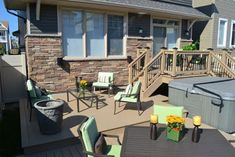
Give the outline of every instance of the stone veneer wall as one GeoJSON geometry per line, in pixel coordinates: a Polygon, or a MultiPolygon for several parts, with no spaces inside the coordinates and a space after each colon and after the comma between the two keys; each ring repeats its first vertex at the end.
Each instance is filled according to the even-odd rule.
{"type": "MultiPolygon", "coordinates": [[[[26,50],[28,73],[28,77],[34,80],[41,86],[47,89],[54,91],[64,91],[68,88],[75,87],[75,76],[81,76],[85,79],[89,81],[93,81],[97,80],[97,74],[101,71],[114,72],[114,79],[115,85],[121,85],[128,84],[128,66],[127,59],[115,59],[93,60],[82,60],[64,61],[63,66],[57,65],[57,58],[63,57],[62,45],[62,41],[60,36],[29,36],[31,35],[25,37],[26,45],[26,50]]],[[[136,57],[137,47],[140,46],[147,46],[151,47],[152,40],[142,39],[127,39],[127,56],[130,55],[134,58],[136,57]]]]}
{"type": "Polygon", "coordinates": [[[130,37],[132,38],[128,38],[127,41],[127,48],[126,46],[127,55],[132,56],[132,59],[135,59],[137,56],[137,51],[138,47],[149,47],[149,49],[150,47],[149,52],[152,52],[153,42],[154,41],[150,38],[136,38],[130,37]]]}

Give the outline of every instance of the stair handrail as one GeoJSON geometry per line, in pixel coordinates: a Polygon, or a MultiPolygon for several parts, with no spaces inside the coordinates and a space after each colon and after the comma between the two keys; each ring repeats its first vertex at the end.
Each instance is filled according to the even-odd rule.
{"type": "Polygon", "coordinates": [[[138,68],[134,70],[137,70],[137,74],[136,75],[135,73],[133,77],[133,71],[135,65],[138,66],[139,66],[138,61],[139,63],[141,59],[145,57],[145,64],[147,63],[149,55],[147,54],[149,53],[147,49],[140,49],[138,53],[141,51],[143,52],[128,65],[129,73],[129,82],[130,84],[134,82],[136,80],[142,75],[144,71],[143,70],[144,68],[140,70],[141,69],[137,69],[140,67],[136,67],[138,68]],[[141,71],[138,71],[139,70],[141,71]]]}
{"type": "Polygon", "coordinates": [[[161,75],[163,69],[161,68],[164,63],[163,63],[164,61],[162,60],[164,52],[164,50],[161,50],[152,60],[148,62],[146,66],[143,68],[144,74],[144,81],[143,85],[144,83],[143,87],[145,91],[148,87],[149,86],[149,82],[153,82],[151,81],[157,77],[157,76],[161,75]],[[148,74],[148,69],[154,62],[160,58],[161,56],[162,58],[161,57],[160,68],[158,75],[156,75],[150,80],[149,81],[148,74]]]}
{"type": "MultiPolygon", "coordinates": [[[[212,52],[210,55],[211,55],[211,57],[217,61],[225,71],[223,71],[229,74],[225,74],[230,78],[235,78],[235,72],[224,63],[221,61],[222,60],[218,58],[215,53],[212,52]]],[[[210,72],[213,73],[214,73],[213,70],[213,69],[211,66],[210,72]]],[[[211,63],[209,64],[212,64],[212,60],[211,58],[211,63]]]]}

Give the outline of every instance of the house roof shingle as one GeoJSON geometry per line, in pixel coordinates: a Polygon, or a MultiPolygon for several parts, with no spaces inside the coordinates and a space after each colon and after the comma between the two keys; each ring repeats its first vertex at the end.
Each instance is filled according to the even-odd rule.
{"type": "Polygon", "coordinates": [[[208,19],[210,18],[203,13],[199,11],[198,10],[188,6],[179,5],[171,3],[161,2],[162,1],[144,0],[89,0],[94,3],[96,3],[94,2],[101,3],[112,5],[117,5],[125,7],[129,7],[142,9],[150,11],[155,11],[164,13],[166,12],[170,14],[178,15],[195,18],[196,19],[208,19]]]}

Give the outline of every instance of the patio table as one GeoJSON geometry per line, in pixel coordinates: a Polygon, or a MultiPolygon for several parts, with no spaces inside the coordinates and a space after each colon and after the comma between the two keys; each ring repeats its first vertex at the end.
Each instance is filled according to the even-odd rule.
{"type": "Polygon", "coordinates": [[[121,153],[121,157],[180,157],[235,157],[235,150],[232,146],[221,134],[218,130],[214,129],[203,129],[201,135],[200,133],[200,138],[199,143],[194,143],[191,141],[192,133],[192,129],[187,129],[185,134],[183,138],[177,143],[166,139],[166,129],[163,127],[160,128],[158,133],[159,135],[157,140],[150,140],[150,127],[136,127],[130,126],[132,127],[126,127],[125,129],[123,143],[121,153]]]}
{"type": "Polygon", "coordinates": [[[79,111],[80,106],[79,101],[82,101],[86,106],[91,107],[92,107],[92,105],[94,101],[95,98],[96,105],[96,109],[98,109],[98,96],[94,93],[91,91],[87,89],[84,90],[83,94],[80,93],[79,89],[75,88],[70,88],[72,89],[68,89],[67,92],[67,100],[69,103],[69,94],[70,94],[76,98],[77,102],[77,109],[78,113],[80,110],[79,111]],[[89,105],[83,100],[88,100],[86,99],[91,99],[91,104],[89,105]]]}

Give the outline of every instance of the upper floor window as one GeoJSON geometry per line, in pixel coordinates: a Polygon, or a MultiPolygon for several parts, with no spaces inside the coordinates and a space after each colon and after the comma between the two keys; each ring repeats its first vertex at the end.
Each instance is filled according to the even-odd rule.
{"type": "Polygon", "coordinates": [[[0,36],[5,36],[5,31],[0,31],[0,36]]]}
{"type": "Polygon", "coordinates": [[[112,15],[108,14],[83,11],[76,11],[64,10],[62,18],[63,22],[63,41],[64,55],[67,56],[90,57],[96,57],[103,58],[107,56],[116,55],[123,55],[123,30],[124,20],[123,16],[117,15],[112,15]]]}
{"type": "Polygon", "coordinates": [[[220,18],[219,21],[218,29],[218,33],[217,46],[220,47],[225,47],[226,45],[227,31],[227,26],[228,20],[226,19],[220,18]]]}
{"type": "Polygon", "coordinates": [[[235,47],[235,20],[233,20],[231,24],[231,44],[230,42],[231,47],[235,47]]]}

